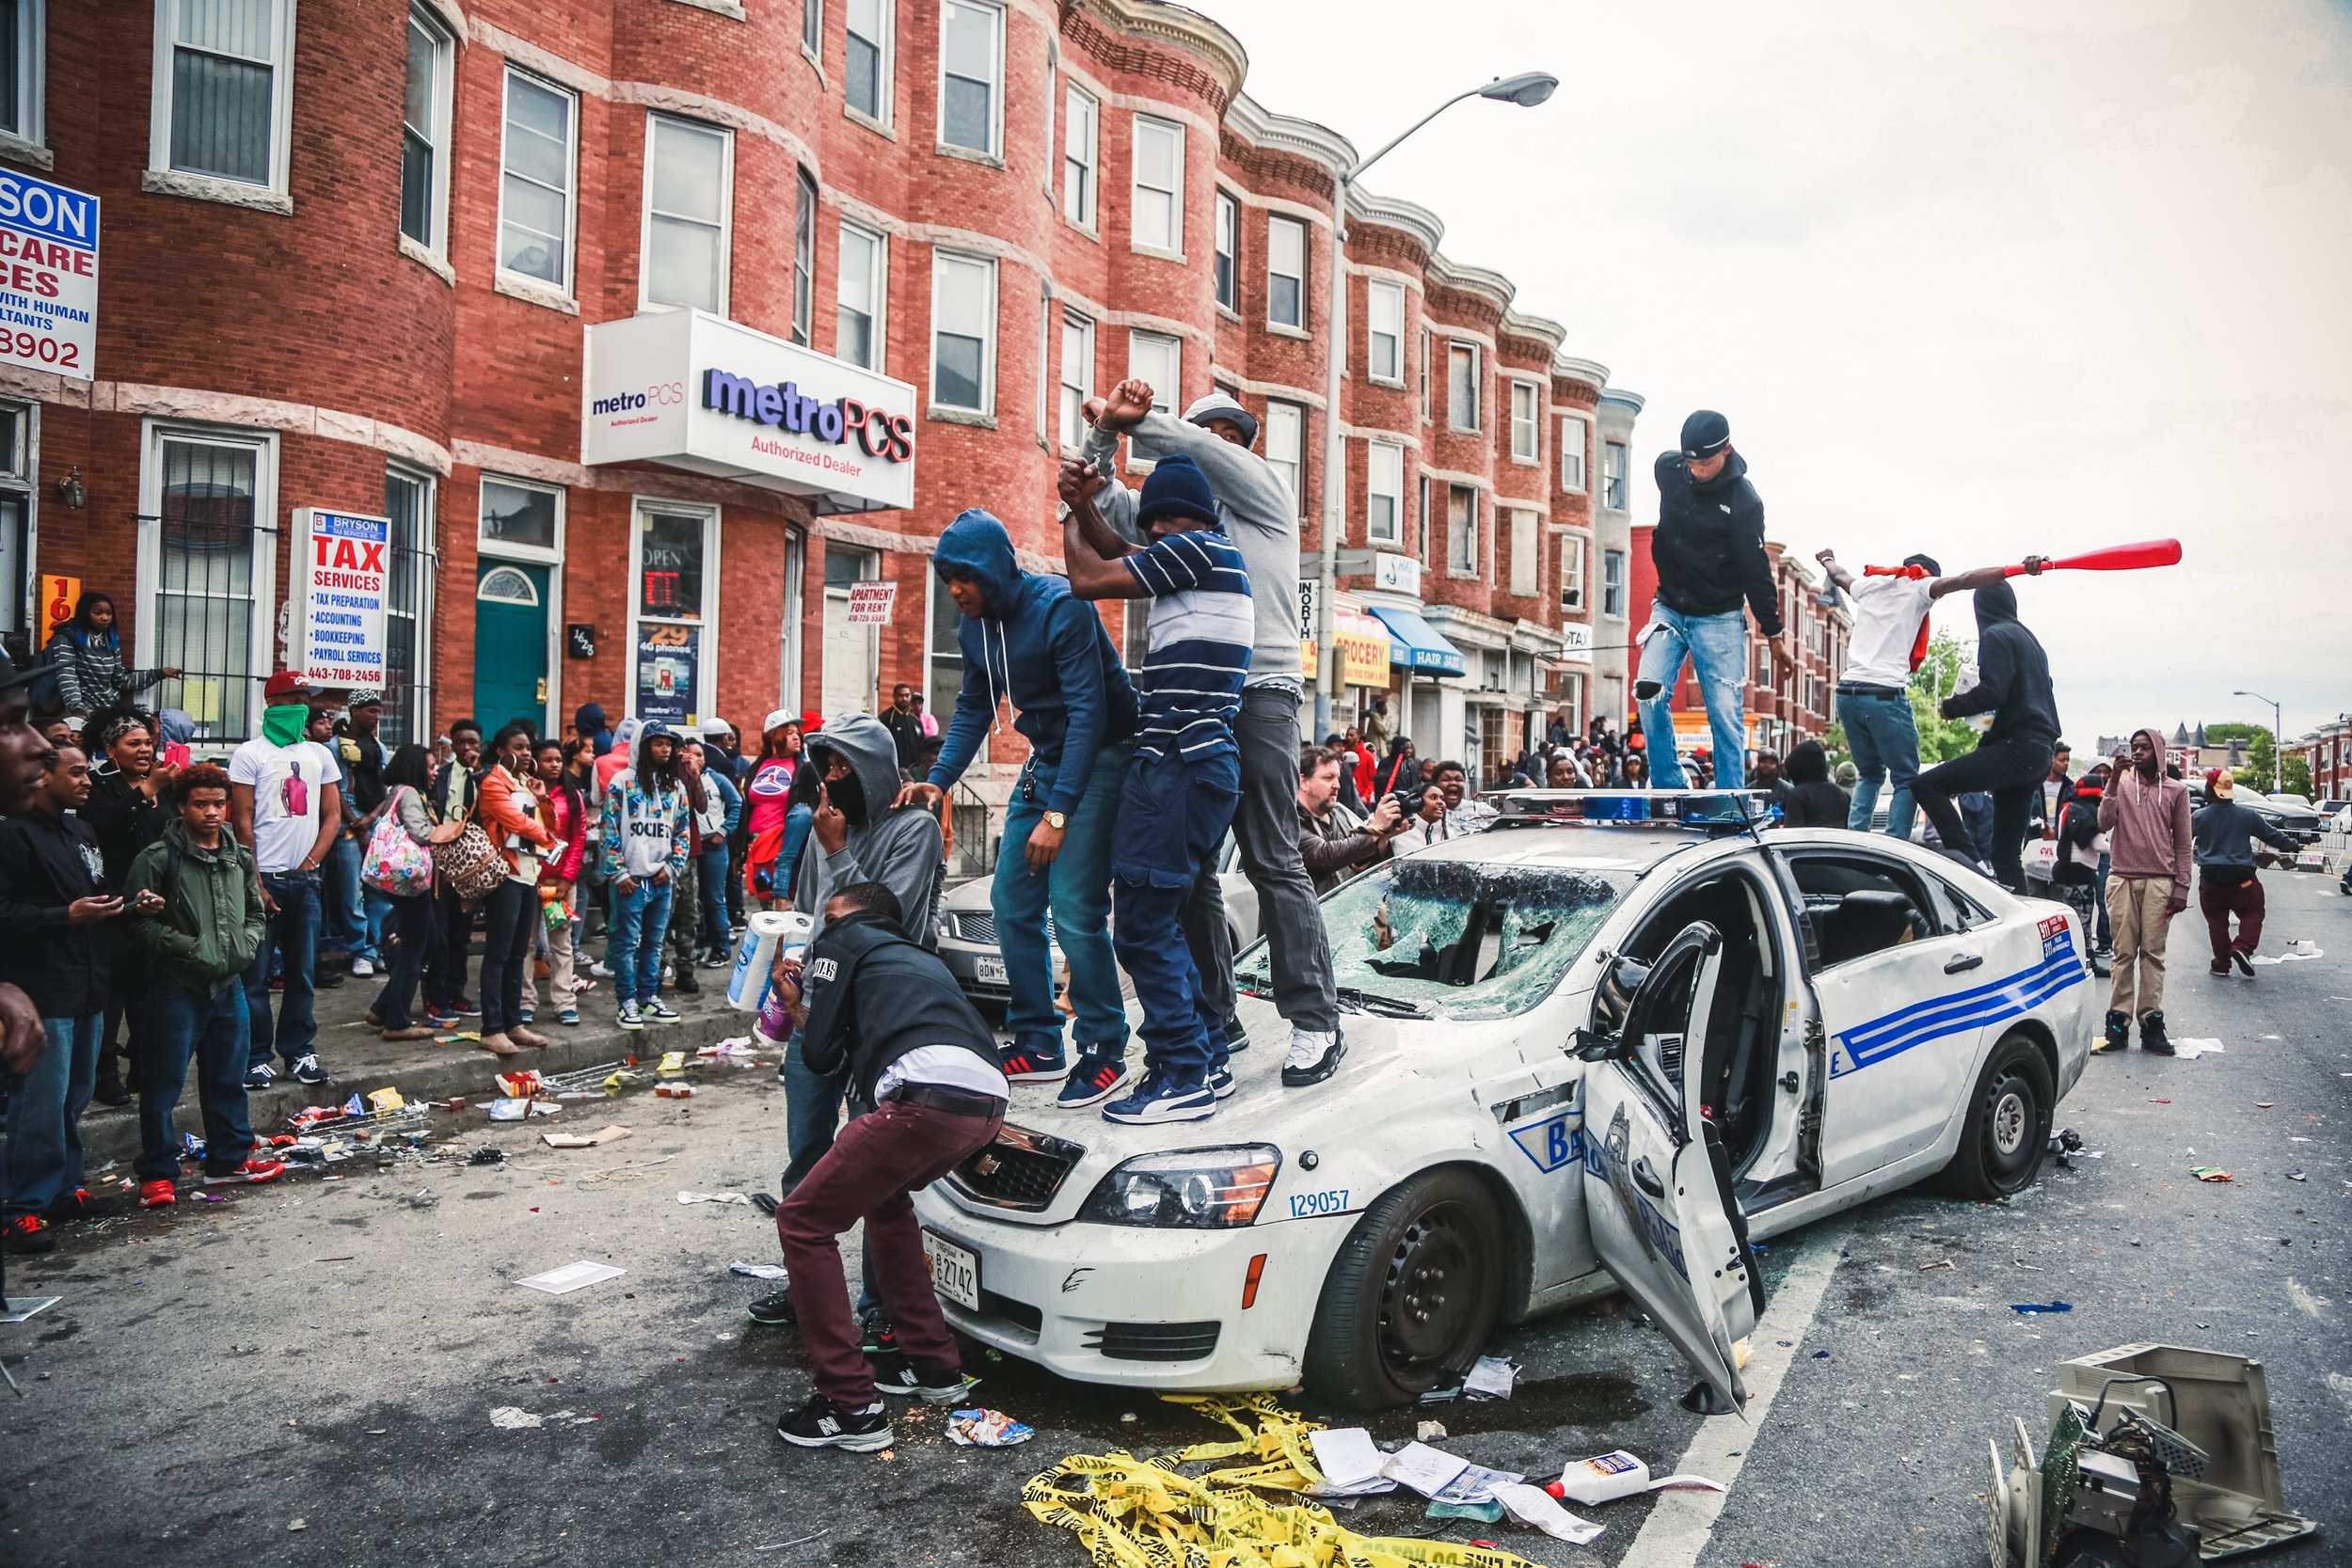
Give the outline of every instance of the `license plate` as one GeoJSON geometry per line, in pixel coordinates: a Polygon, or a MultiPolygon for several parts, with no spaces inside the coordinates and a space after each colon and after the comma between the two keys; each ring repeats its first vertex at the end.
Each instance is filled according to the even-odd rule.
{"type": "Polygon", "coordinates": [[[977,1254],[927,1229],[923,1234],[923,1244],[936,1291],[942,1297],[968,1310],[977,1312],[980,1308],[977,1254]]]}
{"type": "Polygon", "coordinates": [[[1006,965],[1001,959],[980,958],[976,960],[977,982],[984,985],[1008,985],[1008,973],[1006,965]]]}

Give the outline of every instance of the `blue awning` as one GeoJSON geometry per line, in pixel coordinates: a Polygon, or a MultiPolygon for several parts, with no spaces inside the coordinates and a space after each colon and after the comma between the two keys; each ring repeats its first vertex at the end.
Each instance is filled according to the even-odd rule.
{"type": "Polygon", "coordinates": [[[1416,610],[1377,605],[1368,607],[1373,614],[1388,626],[1391,634],[1391,657],[1392,665],[1437,675],[1465,676],[1468,665],[1464,656],[1416,610]]]}

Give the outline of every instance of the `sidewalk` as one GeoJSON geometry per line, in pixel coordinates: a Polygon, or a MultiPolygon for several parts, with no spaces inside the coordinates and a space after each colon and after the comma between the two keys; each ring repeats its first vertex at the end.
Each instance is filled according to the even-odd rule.
{"type": "MultiPolygon", "coordinates": [[[[496,1097],[494,1075],[504,1069],[533,1069],[552,1073],[606,1064],[633,1054],[649,1063],[669,1051],[693,1052],[726,1037],[749,1034],[755,1016],[725,1006],[727,970],[697,971],[701,995],[663,997],[685,1017],[679,1023],[623,1032],[614,1021],[612,982],[604,978],[578,1000],[581,1022],[576,1028],[555,1023],[549,1012],[531,1027],[549,1039],[549,1047],[501,1060],[469,1042],[386,1041],[362,1018],[381,988],[381,978],[346,978],[342,986],[317,993],[318,1053],[334,1079],[327,1085],[303,1085],[282,1076],[270,1089],[249,1094],[250,1123],[258,1134],[282,1132],[288,1117],[309,1104],[339,1104],[352,1096],[392,1085],[412,1101],[463,1096],[475,1104],[496,1097]]],[[[132,1161],[139,1150],[136,1106],[109,1107],[93,1104],[81,1122],[86,1159],[92,1168],[110,1160],[132,1161]]],[[[183,1091],[175,1122],[181,1132],[202,1132],[192,1087],[183,1091]]],[[[458,1029],[478,1033],[480,1020],[467,1019],[458,1029]]]]}

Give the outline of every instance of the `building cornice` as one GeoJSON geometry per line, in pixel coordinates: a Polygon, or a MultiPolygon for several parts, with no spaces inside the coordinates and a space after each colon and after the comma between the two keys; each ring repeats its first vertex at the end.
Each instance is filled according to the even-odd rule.
{"type": "Polygon", "coordinates": [[[1351,187],[1348,213],[1351,227],[1358,222],[1402,230],[1422,242],[1427,252],[1434,257],[1444,232],[1442,220],[1432,210],[1404,199],[1375,195],[1359,187],[1351,187]]]}
{"type": "Polygon", "coordinates": [[[1548,353],[1556,357],[1566,334],[1565,326],[1550,319],[1506,309],[1502,323],[1502,332],[1544,343],[1548,353]]]}
{"type": "Polygon", "coordinates": [[[1429,282],[1434,287],[1446,287],[1487,296],[1507,312],[1516,294],[1516,285],[1507,277],[1491,270],[1459,264],[1433,251],[1428,270],[1429,282]]]}
{"type": "Polygon", "coordinates": [[[1597,393],[1606,393],[1608,381],[1608,368],[1594,361],[1559,353],[1554,355],[1550,372],[1557,378],[1577,382],[1592,387],[1597,393]]]}
{"type": "Polygon", "coordinates": [[[1225,127],[1253,148],[1298,156],[1317,164],[1335,177],[1353,167],[1359,156],[1353,145],[1337,133],[1318,123],[1271,112],[1246,94],[1237,92],[1226,111],[1225,127]]]}
{"type": "Polygon", "coordinates": [[[1158,0],[1084,0],[1083,9],[1109,26],[1127,35],[1173,45],[1198,56],[1219,78],[1229,98],[1237,102],[1248,67],[1248,54],[1238,40],[1222,26],[1192,10],[1158,0]]]}
{"type": "Polygon", "coordinates": [[[1630,414],[1638,415],[1645,405],[1645,400],[1643,395],[1621,388],[1611,387],[1602,388],[1600,404],[1616,405],[1625,409],[1630,414]]]}

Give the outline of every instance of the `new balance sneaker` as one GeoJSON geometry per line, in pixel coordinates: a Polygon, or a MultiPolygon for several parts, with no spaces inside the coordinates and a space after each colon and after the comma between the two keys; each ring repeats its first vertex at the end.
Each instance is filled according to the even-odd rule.
{"type": "Polygon", "coordinates": [[[2159,1010],[2147,1013],[2139,1021],[2141,1047],[2148,1053],[2164,1056],[2172,1056],[2177,1053],[2169,1039],[2163,1013],[2159,1010]]]}
{"type": "Polygon", "coordinates": [[[323,1085],[331,1082],[331,1077],[315,1053],[306,1053],[296,1059],[292,1068],[293,1076],[300,1083],[307,1085],[323,1085]]]}
{"type": "Polygon", "coordinates": [[[1333,1075],[1345,1053],[1344,1032],[1336,1031],[1327,1034],[1294,1028],[1289,1049],[1281,1073],[1281,1082],[1285,1087],[1304,1087],[1325,1081],[1333,1075]]]}
{"type": "Polygon", "coordinates": [[[1205,1119],[1216,1109],[1214,1093],[1206,1084],[1199,1082],[1179,1082],[1164,1074],[1149,1074],[1133,1094],[1104,1106],[1103,1114],[1105,1119],[1130,1124],[1152,1124],[1205,1119]]]}
{"type": "Polygon", "coordinates": [[[47,1223],[39,1216],[27,1213],[8,1215],[4,1223],[0,1223],[0,1248],[11,1253],[25,1254],[45,1253],[55,1248],[56,1238],[47,1223]]]}
{"type": "Polygon", "coordinates": [[[638,1002],[632,1000],[624,1000],[619,1004],[616,1015],[616,1022],[619,1028],[628,1031],[638,1031],[643,1029],[644,1022],[638,1002]]]}
{"type": "Polygon", "coordinates": [[[1129,1082],[1130,1075],[1122,1048],[1119,1053],[1086,1052],[1067,1072],[1067,1079],[1057,1097],[1057,1104],[1063,1108],[1080,1108],[1100,1103],[1112,1098],[1129,1082]]]}
{"type": "Polygon", "coordinates": [[[767,1326],[780,1326],[793,1323],[797,1321],[788,1288],[778,1289],[757,1298],[747,1305],[746,1313],[752,1322],[767,1326]]]}
{"type": "Polygon", "coordinates": [[[273,1180],[286,1169],[284,1163],[249,1158],[240,1165],[225,1172],[207,1171],[202,1179],[203,1185],[257,1184],[273,1180]]]}
{"type": "Polygon", "coordinates": [[[1009,1083],[1053,1083],[1064,1081],[1071,1076],[1072,1067],[1067,1052],[1058,1048],[1049,1051],[1014,1044],[1000,1051],[1000,1066],[1009,1083]]]}
{"type": "Polygon", "coordinates": [[[176,1185],[170,1179],[153,1179],[141,1183],[138,1204],[142,1209],[151,1209],[176,1204],[176,1185]]]}
{"type": "Polygon", "coordinates": [[[816,1394],[797,1411],[779,1418],[776,1433],[790,1445],[805,1448],[837,1447],[851,1452],[874,1452],[890,1447],[895,1439],[886,1408],[879,1400],[864,1410],[846,1410],[821,1394],[816,1394]]]}
{"type": "Polygon", "coordinates": [[[243,1081],[243,1086],[249,1091],[267,1089],[277,1077],[275,1067],[268,1063],[262,1063],[249,1068],[243,1081]]]}
{"type": "Polygon", "coordinates": [[[927,1371],[919,1370],[903,1354],[874,1367],[877,1390],[888,1397],[915,1397],[930,1404],[951,1404],[963,1400],[979,1380],[965,1375],[960,1368],[927,1371]]]}
{"type": "Polygon", "coordinates": [[[1206,1076],[1205,1081],[1215,1099],[1219,1101],[1232,1097],[1238,1085],[1228,1066],[1221,1064],[1211,1069],[1206,1076]]]}
{"type": "Polygon", "coordinates": [[[640,1005],[640,1016],[644,1022],[654,1023],[675,1023],[682,1021],[682,1015],[671,1008],[660,998],[657,997],[640,1005]]]}

